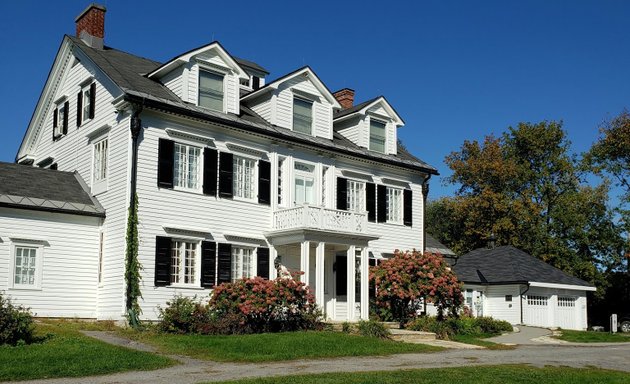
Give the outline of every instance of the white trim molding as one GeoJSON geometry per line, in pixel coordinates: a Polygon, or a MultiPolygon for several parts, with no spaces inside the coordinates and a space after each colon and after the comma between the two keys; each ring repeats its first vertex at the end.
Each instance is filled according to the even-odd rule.
{"type": "Polygon", "coordinates": [[[549,283],[539,282],[529,282],[529,285],[532,287],[552,288],[561,289],[573,290],[588,291],[596,291],[596,288],[591,286],[584,286],[564,284],[549,283]]]}

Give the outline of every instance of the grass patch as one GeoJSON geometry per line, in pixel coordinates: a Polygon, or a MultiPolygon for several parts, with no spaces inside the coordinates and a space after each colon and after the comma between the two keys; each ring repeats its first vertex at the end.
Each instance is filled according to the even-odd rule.
{"type": "Polygon", "coordinates": [[[252,362],[281,361],[285,360],[340,357],[345,356],[357,356],[386,355],[399,353],[424,352],[433,352],[443,350],[443,348],[419,344],[405,344],[393,341],[334,332],[320,332],[312,331],[242,335],[217,336],[164,334],[152,332],[137,332],[125,330],[123,335],[155,346],[165,353],[190,356],[194,358],[217,361],[252,362]]]}
{"type": "Polygon", "coordinates": [[[561,340],[572,342],[586,343],[601,342],[630,342],[630,334],[626,334],[620,333],[613,334],[606,332],[580,331],[570,330],[561,330],[562,335],[558,336],[553,336],[561,340]]]}
{"type": "Polygon", "coordinates": [[[438,384],[455,382],[459,384],[493,384],[502,383],[535,384],[547,383],[562,384],[593,384],[598,383],[617,384],[628,383],[630,379],[630,374],[621,372],[590,368],[580,369],[564,367],[553,367],[537,368],[521,365],[503,365],[501,366],[486,366],[474,367],[392,371],[381,372],[341,373],[332,373],[313,375],[299,375],[280,377],[262,378],[234,381],[227,381],[222,383],[257,384],[282,384],[286,383],[305,384],[345,384],[372,383],[405,384],[411,383],[438,384]]]}
{"type": "Polygon", "coordinates": [[[515,349],[515,346],[491,342],[483,339],[498,336],[494,334],[476,334],[474,335],[457,335],[451,336],[450,340],[462,343],[480,346],[484,347],[491,350],[506,350],[515,349]]]}
{"type": "Polygon", "coordinates": [[[113,330],[117,328],[111,323],[96,323],[61,321],[54,322],[36,323],[36,335],[47,337],[46,341],[36,344],[15,347],[5,346],[0,347],[0,381],[4,381],[67,377],[78,377],[105,374],[133,370],[149,370],[172,366],[175,362],[167,358],[153,354],[128,349],[107,344],[81,334],[78,330],[113,330]]]}

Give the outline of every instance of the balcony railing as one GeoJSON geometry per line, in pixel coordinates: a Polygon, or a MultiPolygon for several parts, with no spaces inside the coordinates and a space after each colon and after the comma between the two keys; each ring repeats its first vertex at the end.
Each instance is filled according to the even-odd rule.
{"type": "Polygon", "coordinates": [[[322,230],[337,231],[352,233],[365,233],[367,228],[367,213],[360,213],[314,206],[305,205],[279,210],[274,212],[273,219],[273,230],[279,230],[305,228],[322,230]]]}

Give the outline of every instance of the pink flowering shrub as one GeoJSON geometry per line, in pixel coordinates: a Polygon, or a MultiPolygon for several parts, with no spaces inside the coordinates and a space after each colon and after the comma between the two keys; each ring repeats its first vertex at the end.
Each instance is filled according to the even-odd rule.
{"type": "Polygon", "coordinates": [[[461,285],[456,276],[444,261],[441,255],[428,253],[423,254],[415,250],[411,252],[401,252],[396,250],[393,258],[385,260],[378,265],[370,268],[370,279],[376,284],[376,305],[381,314],[389,314],[392,318],[387,320],[395,320],[403,323],[417,315],[423,299],[435,305],[438,311],[438,317],[442,318],[445,312],[455,315],[463,302],[461,291],[461,285]]]}
{"type": "Polygon", "coordinates": [[[320,313],[315,304],[314,298],[305,284],[295,279],[283,279],[269,280],[258,277],[239,280],[233,283],[224,283],[215,288],[210,300],[209,306],[212,317],[216,319],[229,318],[231,323],[236,322],[235,326],[239,333],[256,333],[314,329],[320,327],[320,313]]]}

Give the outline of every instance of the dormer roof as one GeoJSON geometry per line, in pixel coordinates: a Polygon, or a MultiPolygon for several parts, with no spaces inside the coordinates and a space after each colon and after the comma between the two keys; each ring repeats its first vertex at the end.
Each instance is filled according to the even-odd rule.
{"type": "Polygon", "coordinates": [[[218,54],[229,67],[236,72],[239,78],[245,79],[249,78],[248,74],[241,66],[236,59],[229,54],[217,40],[211,43],[191,50],[173,58],[147,75],[148,78],[158,78],[162,76],[181,65],[190,61],[195,56],[208,51],[216,51],[218,54]]]}
{"type": "Polygon", "coordinates": [[[369,109],[380,104],[394,121],[397,126],[401,126],[405,124],[402,119],[391,105],[386,99],[386,98],[382,95],[358,104],[350,108],[340,110],[333,115],[333,120],[338,121],[347,118],[356,114],[365,115],[369,109]]]}
{"type": "Polygon", "coordinates": [[[244,101],[253,99],[267,92],[275,90],[282,84],[294,78],[301,76],[306,76],[318,90],[327,101],[335,108],[341,108],[341,106],[332,93],[309,66],[305,66],[294,71],[269,83],[255,91],[247,94],[240,99],[244,101]]]}

